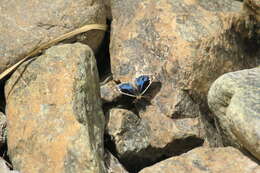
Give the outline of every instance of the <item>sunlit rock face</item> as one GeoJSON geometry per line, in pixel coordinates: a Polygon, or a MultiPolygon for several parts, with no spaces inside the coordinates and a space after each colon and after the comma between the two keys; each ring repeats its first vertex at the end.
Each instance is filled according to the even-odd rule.
{"type": "Polygon", "coordinates": [[[101,173],[106,172],[103,161],[103,143],[104,117],[101,106],[99,83],[95,59],[92,51],[88,46],[78,43],[56,46],[50,48],[42,55],[36,59],[28,62],[19,67],[6,84],[5,90],[7,101],[6,113],[8,118],[8,150],[10,159],[15,169],[23,172],[40,173],[71,173],[75,172],[80,173],[101,173]]]}
{"type": "MultiPolygon", "coordinates": [[[[0,10],[1,15],[0,18],[0,29],[1,33],[0,38],[1,43],[0,46],[0,73],[20,60],[31,51],[35,49],[40,45],[56,38],[75,29],[79,28],[87,24],[106,24],[106,11],[104,5],[103,0],[81,0],[71,1],[55,0],[51,1],[47,0],[4,0],[1,1],[0,10]]],[[[94,30],[77,36],[70,40],[65,40],[68,42],[75,42],[75,40],[88,44],[93,49],[96,51],[102,40],[104,35],[103,31],[94,30]]]]}
{"type": "Polygon", "coordinates": [[[231,145],[236,147],[242,150],[246,150],[248,151],[257,158],[260,159],[260,115],[260,68],[249,69],[228,73],[222,76],[215,81],[209,91],[208,100],[209,106],[215,117],[219,125],[223,140],[225,145],[231,145]]]}

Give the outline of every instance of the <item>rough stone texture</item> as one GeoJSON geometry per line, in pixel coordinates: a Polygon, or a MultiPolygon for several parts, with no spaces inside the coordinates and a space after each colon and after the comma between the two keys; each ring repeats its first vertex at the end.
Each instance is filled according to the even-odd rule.
{"type": "Polygon", "coordinates": [[[108,150],[106,153],[105,162],[107,167],[108,173],[127,173],[129,172],[125,170],[123,166],[119,163],[118,159],[112,155],[108,150]]]}
{"type": "MultiPolygon", "coordinates": [[[[120,78],[120,79],[129,81],[133,75],[140,73],[152,73],[159,72],[161,78],[164,77],[166,79],[161,79],[166,86],[169,79],[171,86],[167,89],[174,90],[177,81],[182,82],[188,86],[186,79],[190,79],[195,78],[195,71],[197,78],[203,78],[203,69],[201,63],[214,60],[213,57],[206,61],[210,57],[201,57],[197,57],[196,51],[198,48],[195,43],[217,33],[220,24],[223,24],[222,18],[227,12],[240,10],[237,6],[232,4],[237,2],[230,2],[225,4],[226,1],[211,1],[210,3],[202,1],[195,2],[191,0],[183,1],[173,0],[175,1],[167,1],[163,0],[157,1],[152,0],[146,1],[135,1],[129,2],[112,0],[112,8],[113,20],[112,24],[111,49],[112,68],[115,79],[120,78]],[[161,74],[163,69],[166,74],[161,74]],[[186,71],[186,75],[182,74],[186,71]]],[[[198,83],[203,83],[207,80],[203,79],[203,81],[197,80],[198,83]]],[[[195,80],[189,80],[190,83],[195,80]]],[[[163,86],[162,90],[165,90],[163,86]]],[[[168,91],[167,93],[172,93],[168,91]]]]}
{"type": "MultiPolygon", "coordinates": [[[[248,67],[254,67],[259,61],[254,53],[249,55],[244,44],[239,38],[238,34],[233,29],[232,21],[239,17],[239,10],[241,10],[241,3],[237,1],[214,0],[208,1],[198,0],[200,1],[188,0],[184,1],[180,0],[166,1],[168,0],[128,1],[111,0],[111,4],[113,20],[112,22],[111,43],[110,47],[112,71],[115,79],[123,81],[130,81],[134,76],[142,74],[156,74],[157,78],[162,85],[160,89],[153,98],[152,102],[160,112],[169,116],[173,116],[177,105],[173,98],[177,97],[181,100],[187,98],[187,94],[196,97],[202,96],[205,100],[209,88],[213,81],[219,76],[224,73],[248,67]]],[[[185,111],[185,106],[180,109],[185,111]]],[[[193,108],[196,104],[195,105],[187,108],[193,108]]],[[[192,110],[187,111],[192,112],[192,110]]]]}
{"type": "Polygon", "coordinates": [[[112,20],[111,7],[111,0],[104,0],[106,11],[106,15],[109,20],[112,20]]]}
{"type": "MultiPolygon", "coordinates": [[[[206,131],[206,137],[210,146],[222,146],[221,138],[212,124],[212,119],[208,116],[209,112],[206,102],[208,91],[211,85],[218,77],[227,72],[239,70],[247,68],[252,68],[260,64],[260,47],[255,36],[257,27],[248,15],[241,14],[242,6],[241,2],[229,0],[170,0],[149,0],[143,1],[137,0],[129,1],[111,0],[112,18],[110,52],[113,78],[122,82],[126,82],[131,81],[133,77],[139,76],[141,74],[153,74],[156,78],[155,87],[150,86],[150,93],[146,93],[147,96],[152,96],[149,102],[153,106],[152,111],[161,116],[165,115],[172,118],[187,118],[201,116],[202,124],[206,131]]],[[[146,105],[143,112],[138,110],[140,117],[147,112],[151,111],[146,105]]]]}
{"type": "Polygon", "coordinates": [[[102,98],[103,103],[110,102],[112,102],[116,100],[121,94],[117,91],[116,87],[116,83],[113,81],[109,81],[109,82],[103,85],[101,85],[100,90],[101,96],[101,100],[102,98]]]}
{"type": "Polygon", "coordinates": [[[10,170],[7,166],[5,160],[3,160],[0,156],[0,172],[3,173],[20,173],[18,171],[14,170],[10,170]]]}
{"type": "Polygon", "coordinates": [[[5,88],[7,103],[6,112],[8,120],[8,152],[14,168],[22,172],[39,173],[94,173],[101,173],[106,172],[103,160],[103,143],[104,117],[102,113],[99,86],[99,82],[96,65],[95,58],[92,51],[88,46],[78,43],[55,46],[47,50],[42,56],[19,67],[9,80],[5,88]]]}
{"type": "MultiPolygon", "coordinates": [[[[244,4],[244,9],[248,14],[249,15],[255,18],[258,24],[259,27],[260,17],[260,1],[256,0],[243,0],[245,1],[244,4]]],[[[260,28],[258,28],[258,34],[260,34],[260,28]]]]}
{"type": "Polygon", "coordinates": [[[222,76],[215,81],[211,87],[208,96],[208,103],[210,108],[216,117],[217,121],[219,124],[222,134],[225,145],[232,145],[237,147],[241,149],[246,149],[256,157],[260,160],[260,67],[256,68],[250,69],[228,73],[222,76]]]}
{"type": "Polygon", "coordinates": [[[0,114],[0,150],[2,146],[6,143],[7,137],[7,128],[6,130],[7,122],[6,117],[1,111],[0,114]]]}
{"type": "MultiPolygon", "coordinates": [[[[114,108],[110,110],[108,117],[107,132],[110,135],[115,146],[115,150],[120,160],[130,172],[134,172],[163,158],[165,158],[185,152],[197,146],[202,145],[203,141],[203,138],[199,128],[200,127],[198,119],[194,119],[190,118],[173,120],[169,118],[152,111],[144,115],[140,118],[132,112],[125,109],[114,108]]],[[[152,110],[152,107],[147,109],[152,110]]]]}
{"type": "Polygon", "coordinates": [[[177,157],[173,157],[169,159],[165,160],[150,167],[147,167],[138,173],[170,173],[174,172],[183,173],[242,173],[260,173],[260,167],[256,163],[252,161],[237,150],[231,147],[223,148],[212,148],[200,147],[181,155],[177,157]]]}
{"type": "MultiPolygon", "coordinates": [[[[16,62],[29,52],[41,44],[49,41],[63,34],[87,24],[92,24],[96,23],[101,24],[106,24],[106,18],[103,0],[78,0],[74,1],[50,0],[2,0],[0,6],[0,29],[1,33],[0,38],[1,45],[0,46],[0,73],[5,69],[16,62]]],[[[76,39],[89,45],[95,50],[99,45],[102,40],[104,32],[95,30],[97,31],[91,31],[77,36],[72,41],[76,39]]]]}
{"type": "Polygon", "coordinates": [[[195,103],[194,102],[187,92],[182,90],[177,90],[173,93],[162,93],[161,96],[163,96],[155,100],[154,104],[159,108],[160,112],[169,117],[174,118],[172,119],[187,118],[194,118],[199,116],[200,114],[200,112],[199,105],[195,103]],[[171,100],[168,104],[166,97],[168,97],[171,96],[171,100]],[[161,104],[161,103],[165,103],[166,104],[161,104]]]}
{"type": "Polygon", "coordinates": [[[258,51],[258,53],[256,55],[260,56],[260,49],[259,51],[260,43],[260,1],[258,0],[244,0],[242,16],[242,20],[239,21],[237,26],[234,27],[240,27],[240,34],[243,39],[244,37],[244,40],[253,39],[255,40],[255,44],[250,44],[250,48],[249,53],[258,51]]]}
{"type": "Polygon", "coordinates": [[[131,112],[125,109],[114,108],[110,110],[107,124],[107,133],[111,136],[113,143],[114,141],[116,153],[122,162],[125,162],[125,166],[129,167],[129,165],[133,166],[133,167],[137,166],[138,162],[140,161],[140,157],[146,157],[143,152],[144,149],[148,148],[150,141],[149,142],[150,136],[150,128],[147,122],[142,120],[138,118],[138,116],[131,112]],[[128,165],[126,162],[129,162],[128,165]]]}

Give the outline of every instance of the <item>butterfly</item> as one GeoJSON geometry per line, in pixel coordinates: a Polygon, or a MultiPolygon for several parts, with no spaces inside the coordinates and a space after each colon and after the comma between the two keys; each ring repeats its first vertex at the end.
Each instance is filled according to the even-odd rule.
{"type": "Polygon", "coordinates": [[[125,95],[136,98],[136,99],[140,99],[142,98],[144,93],[146,92],[152,83],[153,80],[151,75],[141,75],[135,79],[133,84],[131,83],[122,83],[118,85],[117,86],[118,89],[121,94],[125,95]]]}

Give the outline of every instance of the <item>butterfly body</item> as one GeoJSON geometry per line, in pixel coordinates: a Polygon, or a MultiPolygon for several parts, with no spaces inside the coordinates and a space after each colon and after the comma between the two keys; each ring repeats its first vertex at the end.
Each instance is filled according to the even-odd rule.
{"type": "Polygon", "coordinates": [[[123,94],[125,95],[139,99],[143,97],[143,95],[147,90],[150,86],[152,82],[152,77],[149,75],[141,75],[135,79],[133,83],[122,83],[117,86],[119,91],[123,94]]]}

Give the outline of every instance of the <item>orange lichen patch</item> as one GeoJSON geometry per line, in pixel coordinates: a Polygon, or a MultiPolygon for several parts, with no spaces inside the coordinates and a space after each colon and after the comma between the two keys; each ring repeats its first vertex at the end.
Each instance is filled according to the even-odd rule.
{"type": "Polygon", "coordinates": [[[54,142],[53,140],[50,144],[49,142],[48,145],[44,146],[43,150],[46,151],[46,155],[48,155],[51,164],[50,165],[50,166],[53,165],[53,167],[50,167],[46,173],[49,172],[49,173],[56,172],[60,172],[63,168],[66,156],[68,154],[67,151],[69,145],[71,145],[70,142],[71,142],[70,137],[72,136],[76,136],[79,130],[79,125],[78,123],[77,127],[73,126],[68,127],[66,131],[65,129],[64,132],[58,136],[57,135],[54,142]]]}
{"type": "MultiPolygon", "coordinates": [[[[98,152],[103,148],[95,148],[90,142],[90,138],[95,138],[87,135],[93,132],[87,132],[89,129],[101,135],[102,132],[98,133],[103,129],[103,121],[93,122],[96,118],[91,118],[86,122],[86,109],[92,112],[87,116],[94,116],[100,112],[99,101],[93,102],[91,100],[99,99],[98,94],[98,87],[97,70],[94,62],[94,57],[88,55],[93,55],[89,48],[80,44],[73,45],[63,45],[57,48],[52,48],[44,55],[33,62],[34,64],[28,66],[28,70],[22,76],[28,84],[26,85],[20,81],[14,82],[19,74],[15,73],[6,88],[7,94],[14,84],[14,86],[7,99],[8,102],[6,112],[8,116],[9,129],[8,140],[8,145],[10,153],[10,157],[15,167],[19,168],[23,173],[29,171],[34,172],[49,173],[58,172],[65,172],[66,166],[70,167],[71,165],[66,163],[72,160],[76,162],[72,169],[77,173],[81,163],[87,160],[94,160],[93,163],[89,163],[90,167],[94,167],[93,170],[98,170],[99,168],[96,163],[98,152]],[[85,128],[78,120],[78,116],[82,117],[84,124],[93,123],[89,125],[89,128],[85,128]],[[87,67],[82,63],[78,63],[85,58],[89,58],[87,67]],[[85,78],[78,80],[77,78],[79,74],[78,69],[84,69],[80,77],[85,78]],[[81,86],[84,90],[77,90],[75,87],[81,86]],[[53,53],[57,49],[56,56],[52,59],[53,53]],[[85,152],[81,152],[81,148],[91,151],[85,152]],[[73,159],[75,152],[77,156],[76,161],[73,159]],[[89,101],[85,104],[80,104],[86,100],[85,99],[89,101]],[[74,51],[74,57],[70,54],[74,51]],[[91,110],[93,106],[97,110],[91,110]],[[79,98],[76,97],[81,94],[79,98]]],[[[102,138],[101,136],[94,136],[98,138],[95,142],[99,143],[102,138]]],[[[83,164],[81,172],[86,170],[86,164],[83,164]]]]}
{"type": "MultiPolygon", "coordinates": [[[[14,127],[11,125],[16,123],[11,123],[10,129],[18,129],[22,130],[19,133],[14,130],[9,130],[9,149],[12,150],[16,148],[18,143],[22,141],[30,141],[30,145],[33,144],[34,151],[29,152],[25,158],[29,162],[34,160],[38,160],[40,162],[47,162],[48,168],[50,173],[54,171],[55,172],[59,172],[63,165],[64,159],[67,154],[67,149],[70,144],[71,136],[76,136],[80,126],[79,122],[76,122],[75,115],[73,115],[73,112],[59,112],[52,109],[50,111],[49,118],[47,117],[45,118],[40,116],[39,112],[29,112],[35,118],[26,120],[25,121],[15,125],[18,127],[14,127]],[[39,158],[39,155],[46,156],[39,158]],[[39,151],[35,150],[39,147],[39,151]],[[22,132],[23,136],[20,136],[21,133],[22,132]],[[42,122],[39,120],[42,119],[42,122]],[[44,154],[41,152],[44,151],[44,154]],[[64,126],[65,128],[61,128],[64,126]],[[41,123],[41,125],[38,124],[41,123]]],[[[8,111],[9,118],[10,116],[9,122],[12,122],[12,117],[16,117],[8,111]]],[[[26,166],[23,170],[27,170],[26,166]]],[[[24,145],[26,148],[26,142],[24,145]]],[[[14,115],[19,115],[18,113],[14,115]]],[[[72,111],[72,109],[69,110],[72,111]]]]}

